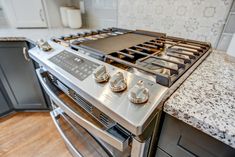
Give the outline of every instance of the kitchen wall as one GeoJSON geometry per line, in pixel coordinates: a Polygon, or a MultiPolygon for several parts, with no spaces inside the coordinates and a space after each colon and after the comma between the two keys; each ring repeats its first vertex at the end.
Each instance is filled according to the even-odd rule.
{"type": "MultiPolygon", "coordinates": [[[[79,0],[20,0],[22,1],[16,0],[0,0],[0,6],[1,8],[1,4],[9,24],[8,28],[9,27],[17,28],[19,27],[24,28],[43,27],[43,28],[47,27],[52,28],[58,28],[62,27],[61,19],[60,14],[60,9],[59,11],[60,6],[73,6],[79,8],[79,0]],[[46,24],[42,26],[42,24],[40,23],[46,23],[46,24]],[[41,21],[41,20],[45,22],[39,22],[41,21]]],[[[0,9],[0,28],[2,25],[1,11],[2,12],[0,9]]]]}
{"type": "MultiPolygon", "coordinates": [[[[44,4],[44,8],[47,19],[48,27],[53,28],[58,27],[62,27],[62,23],[61,20],[59,7],[62,6],[71,6],[72,4],[72,0],[42,0],[43,4],[44,4]]],[[[78,6],[74,5],[72,5],[78,7],[80,6],[77,4],[78,6]]]]}
{"type": "MultiPolygon", "coordinates": [[[[217,49],[223,50],[227,51],[230,44],[234,44],[235,43],[230,43],[234,35],[235,38],[235,1],[233,1],[233,7],[231,9],[229,14],[224,28],[221,37],[217,46],[217,49]]],[[[233,50],[234,51],[235,53],[235,50],[233,50]]]]}
{"type": "Polygon", "coordinates": [[[155,31],[164,32],[170,35],[193,39],[198,40],[207,41],[211,42],[215,48],[218,42],[226,20],[227,16],[232,4],[233,0],[85,0],[85,6],[86,12],[83,18],[85,26],[92,28],[96,28],[109,27],[113,26],[126,28],[133,29],[146,29],[155,31]]]}
{"type": "Polygon", "coordinates": [[[3,9],[2,0],[0,0],[0,28],[5,28],[9,27],[7,19],[3,9]]]}
{"type": "Polygon", "coordinates": [[[50,28],[54,28],[61,27],[63,26],[61,21],[61,17],[59,8],[62,6],[72,6],[78,8],[79,8],[79,0],[42,0],[42,1],[44,5],[47,18],[48,23],[48,27],[50,28]]]}
{"type": "Polygon", "coordinates": [[[117,20],[118,22],[118,27],[123,27],[131,29],[145,29],[163,32],[165,32],[169,35],[173,35],[177,36],[182,37],[211,42],[214,47],[216,45],[221,33],[223,29],[224,24],[233,0],[118,0],[118,8],[117,12],[118,16],[117,20]]]}
{"type": "Polygon", "coordinates": [[[85,13],[83,16],[84,25],[90,28],[100,28],[117,26],[117,0],[84,0],[85,8],[85,13]]]}

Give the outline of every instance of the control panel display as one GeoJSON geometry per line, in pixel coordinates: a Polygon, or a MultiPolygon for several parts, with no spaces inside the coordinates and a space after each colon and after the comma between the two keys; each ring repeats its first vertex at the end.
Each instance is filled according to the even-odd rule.
{"type": "Polygon", "coordinates": [[[69,73],[74,76],[81,81],[82,81],[92,74],[95,69],[100,65],[84,58],[82,58],[74,54],[67,51],[63,51],[49,59],[52,62],[69,73]]]}

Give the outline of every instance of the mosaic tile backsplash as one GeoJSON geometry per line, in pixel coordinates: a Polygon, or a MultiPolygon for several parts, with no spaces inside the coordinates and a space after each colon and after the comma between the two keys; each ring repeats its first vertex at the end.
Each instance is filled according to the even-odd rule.
{"type": "Polygon", "coordinates": [[[193,39],[198,40],[207,41],[211,42],[215,47],[223,28],[227,16],[233,0],[118,0],[117,19],[118,23],[118,27],[122,27],[132,29],[146,29],[155,31],[164,32],[170,35],[193,39]]]}

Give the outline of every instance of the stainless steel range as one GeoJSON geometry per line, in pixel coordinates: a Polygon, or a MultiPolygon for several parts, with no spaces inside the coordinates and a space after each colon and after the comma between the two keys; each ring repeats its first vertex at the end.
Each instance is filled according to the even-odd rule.
{"type": "Polygon", "coordinates": [[[153,156],[156,148],[157,136],[162,107],[163,103],[174,91],[204,59],[211,52],[211,47],[209,43],[202,42],[167,36],[166,34],[139,30],[134,31],[115,28],[105,29],[63,36],[56,38],[52,38],[48,43],[41,41],[38,46],[29,51],[30,56],[41,66],[36,70],[41,83],[51,100],[53,108],[51,114],[58,129],[74,156],[153,156]]]}

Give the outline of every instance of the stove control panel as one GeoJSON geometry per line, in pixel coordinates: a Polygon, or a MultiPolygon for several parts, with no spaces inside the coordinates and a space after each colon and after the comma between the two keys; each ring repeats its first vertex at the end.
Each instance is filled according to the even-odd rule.
{"type": "MultiPolygon", "coordinates": [[[[50,61],[69,73],[74,76],[81,81],[85,80],[87,78],[91,75],[93,75],[94,80],[98,83],[104,83],[109,81],[109,86],[111,91],[116,93],[125,91],[127,88],[127,81],[123,72],[119,71],[110,75],[105,65],[98,64],[92,61],[69,52],[65,50],[56,55],[49,59],[50,61]]],[[[145,87],[144,82],[145,81],[140,80],[134,85],[130,86],[130,90],[128,92],[128,98],[132,103],[137,104],[143,104],[147,102],[149,98],[149,89],[145,87]]]]}
{"type": "Polygon", "coordinates": [[[139,81],[138,81],[136,85],[129,91],[129,93],[128,97],[131,102],[137,104],[141,104],[147,102],[149,97],[149,90],[144,86],[144,82],[141,80],[139,81]]]}
{"type": "Polygon", "coordinates": [[[110,81],[110,87],[113,92],[119,92],[123,91],[127,88],[127,84],[123,74],[122,72],[118,72],[113,76],[112,77],[110,81]]]}
{"type": "Polygon", "coordinates": [[[92,74],[98,66],[100,65],[84,58],[78,56],[74,54],[68,52],[64,50],[65,51],[63,51],[49,59],[52,62],[58,66],[71,74],[81,81],[82,81],[92,74]]]}

